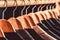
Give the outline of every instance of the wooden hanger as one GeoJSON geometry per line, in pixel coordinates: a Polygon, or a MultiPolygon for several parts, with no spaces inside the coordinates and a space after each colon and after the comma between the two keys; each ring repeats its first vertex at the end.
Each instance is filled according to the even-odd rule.
{"type": "MultiPolygon", "coordinates": [[[[25,22],[23,20],[21,21],[15,18],[11,18],[8,21],[11,23],[12,27],[14,27],[15,30],[18,34],[21,35],[24,39],[28,39],[29,38],[29,39],[32,39],[29,34],[24,30],[25,28],[24,28],[25,26],[22,26],[23,24],[21,23],[23,21],[23,23],[25,22]]],[[[24,25],[26,25],[24,24],[24,25]]],[[[22,17],[21,17],[22,18],[22,17]]],[[[28,28],[28,27],[27,28],[28,28]]]]}
{"type": "Polygon", "coordinates": [[[53,12],[52,14],[52,10],[50,10],[48,11],[51,16],[51,18],[55,18],[55,16],[53,12]]]}
{"type": "Polygon", "coordinates": [[[20,22],[15,18],[15,12],[17,8],[17,0],[15,0],[16,6],[14,10],[13,11],[13,17],[9,19],[8,20],[12,26],[15,32],[17,30],[22,30],[23,29],[20,22]]]}
{"type": "MultiPolygon", "coordinates": [[[[53,26],[55,23],[52,20],[50,21],[50,17],[49,16],[52,16],[48,13],[48,10],[47,13],[45,13],[46,17],[48,20],[45,21],[48,23],[48,25],[50,25],[50,26],[48,26],[48,29],[49,27],[54,28],[53,30],[57,30],[57,29],[55,29],[55,28],[58,28],[58,26],[55,25],[55,27],[53,26]],[[51,24],[51,23],[54,23],[54,24],[51,24]],[[52,22],[50,23],[50,22],[52,22]],[[49,20],[49,21],[48,20],[49,20]],[[49,22],[50,21],[50,22],[49,22]]],[[[52,29],[49,29],[52,30],[52,29]]],[[[53,36],[54,34],[52,35],[53,36]]],[[[52,33],[54,33],[52,32],[52,33]]],[[[52,18],[52,17],[51,17],[52,18]]],[[[57,38],[58,38],[58,37],[57,38]]]]}
{"type": "MultiPolygon", "coordinates": [[[[45,14],[45,11],[43,11],[40,15],[42,16],[45,21],[47,18],[45,14]]],[[[47,10],[46,9],[46,11],[47,11],[47,10]]]]}
{"type": "Polygon", "coordinates": [[[41,6],[38,7],[38,12],[35,12],[36,15],[37,15],[38,17],[37,17],[41,23],[42,20],[44,20],[44,17],[41,14],[43,14],[45,12],[41,10],[45,7],[45,5],[41,7],[41,6]],[[41,11],[39,11],[39,8],[41,11]],[[40,8],[41,8],[41,9],[40,8]]]}
{"type": "Polygon", "coordinates": [[[21,23],[22,26],[24,31],[25,30],[29,35],[31,37],[31,39],[34,39],[32,36],[27,30],[31,29],[31,27],[30,24],[23,18],[28,15],[19,16],[19,17],[17,17],[17,20],[19,20],[20,23],[21,23]],[[26,29],[28,29],[26,30],[26,29]]]}
{"type": "Polygon", "coordinates": [[[31,26],[35,26],[35,24],[32,18],[28,15],[23,17],[25,18],[23,19],[28,20],[26,21],[30,24],[31,29],[32,27],[31,26]],[[30,21],[31,21],[31,22],[30,23],[30,21]]]}
{"type": "Polygon", "coordinates": [[[12,17],[13,18],[8,19],[8,20],[12,26],[15,30],[22,30],[23,29],[21,24],[17,19],[12,17]]]}
{"type": "MultiPolygon", "coordinates": [[[[17,33],[21,36],[22,36],[24,40],[28,39],[27,40],[29,39],[32,40],[32,39],[28,33],[24,30],[24,27],[26,27],[25,24],[26,26],[24,18],[22,17],[24,16],[17,17],[19,18],[14,18],[14,15],[12,19],[11,17],[8,21],[9,21],[16,32],[17,33]],[[22,22],[23,22],[23,23],[22,24],[22,22]],[[24,25],[24,26],[23,27],[23,25],[24,25]]],[[[23,13],[22,12],[24,8],[25,10],[25,5],[21,12],[21,16],[23,13]]],[[[17,8],[14,8],[16,9],[12,12],[14,13],[17,8]]]]}
{"type": "Polygon", "coordinates": [[[14,10],[13,11],[13,17],[9,19],[8,20],[12,26],[15,32],[17,30],[22,30],[23,29],[21,25],[17,19],[15,17],[15,12],[17,8],[17,1],[15,0],[16,4],[16,6],[14,10]]]}
{"type": "Polygon", "coordinates": [[[3,32],[14,32],[14,31],[10,23],[6,20],[0,20],[0,27],[2,28],[3,32]]]}
{"type": "Polygon", "coordinates": [[[30,25],[30,27],[36,31],[38,33],[40,34],[38,35],[42,34],[42,32],[39,28],[38,30],[32,18],[28,15],[24,17],[26,19],[24,20],[28,20],[27,21],[30,25]],[[40,31],[40,32],[39,33],[39,31],[40,31]]]}
{"type": "Polygon", "coordinates": [[[33,19],[35,24],[39,23],[40,21],[36,14],[34,13],[29,13],[28,15],[33,19]]]}
{"type": "MultiPolygon", "coordinates": [[[[28,29],[29,30],[29,29],[32,29],[32,27],[30,25],[35,25],[33,21],[31,22],[29,20],[31,20],[31,19],[29,19],[28,15],[23,15],[23,16],[17,17],[17,19],[21,22],[23,29],[28,29]],[[30,22],[31,24],[28,23],[30,22]],[[25,18],[25,17],[27,17],[25,18]],[[27,20],[26,19],[27,18],[27,20]],[[28,20],[28,21],[27,21],[28,20]],[[29,21],[29,22],[28,21],[29,21]],[[33,23],[33,24],[32,24],[33,23]]],[[[27,13],[26,13],[27,14],[27,13]]],[[[32,30],[31,30],[32,31],[32,30]]],[[[34,37],[33,38],[34,38],[34,37]]]]}
{"type": "Polygon", "coordinates": [[[25,17],[25,18],[29,23],[32,29],[33,28],[37,33],[38,34],[45,39],[49,39],[51,38],[49,37],[44,33],[42,29],[36,26],[36,24],[35,24],[33,19],[28,15],[28,16],[25,17]],[[48,38],[46,38],[46,37],[47,37],[48,38]]]}
{"type": "Polygon", "coordinates": [[[48,14],[51,13],[48,11],[44,11],[47,18],[48,19],[52,18],[50,17],[52,16],[48,14]],[[48,15],[48,18],[47,16],[48,15]]]}
{"type": "Polygon", "coordinates": [[[2,14],[2,19],[0,21],[0,25],[4,33],[5,32],[14,32],[14,31],[11,25],[8,21],[4,19],[4,14],[7,9],[7,1],[5,1],[6,7],[3,11],[2,14]]]}
{"type": "MultiPolygon", "coordinates": [[[[47,10],[45,14],[47,17],[47,19],[54,18],[55,18],[54,13],[53,15],[52,10],[48,10],[48,12],[47,10]],[[48,17],[48,15],[49,15],[49,16],[48,17]]],[[[48,20],[53,24],[55,23],[51,20],[48,20]]]]}
{"type": "Polygon", "coordinates": [[[23,29],[24,29],[28,28],[27,29],[31,28],[29,23],[25,21],[27,20],[24,19],[25,16],[27,16],[27,10],[30,6],[29,5],[26,9],[26,15],[23,15],[23,12],[25,8],[25,5],[24,7],[21,11],[21,15],[22,15],[24,16],[20,16],[16,18],[21,22],[23,29]],[[28,24],[27,25],[27,23],[28,23],[28,24]]]}
{"type": "MultiPolygon", "coordinates": [[[[29,18],[32,18],[28,15],[26,16],[24,16],[24,18],[27,23],[28,24],[29,24],[30,29],[33,29],[34,31],[33,26],[35,26],[35,24],[33,20],[29,18]]],[[[35,27],[35,28],[37,31],[40,30],[35,27]]],[[[36,6],[33,7],[33,8],[34,9],[36,6]]],[[[34,16],[33,14],[32,16],[34,16]]],[[[32,12],[33,12],[33,11],[32,10],[32,12]]]]}
{"type": "Polygon", "coordinates": [[[41,11],[39,12],[34,13],[38,16],[38,17],[40,21],[43,20],[44,20],[44,18],[41,14],[45,13],[43,12],[45,11],[41,11]]]}
{"type": "Polygon", "coordinates": [[[24,16],[26,16],[28,15],[25,15],[21,16],[17,17],[17,18],[19,21],[19,23],[20,21],[23,28],[23,29],[27,29],[26,28],[28,29],[31,28],[30,25],[28,25],[24,18],[24,16]]]}
{"type": "Polygon", "coordinates": [[[56,9],[52,9],[52,13],[55,15],[55,19],[58,19],[59,13],[60,12],[56,9]]]}
{"type": "Polygon", "coordinates": [[[7,9],[7,2],[5,1],[6,4],[6,7],[2,13],[2,19],[0,20],[0,26],[6,37],[9,39],[13,39],[14,38],[14,39],[21,39],[15,32],[13,29],[10,23],[7,20],[4,19],[4,14],[7,9]],[[15,35],[15,37],[13,37],[13,35],[15,35]],[[9,36],[8,34],[10,34],[9,36]],[[12,36],[11,34],[13,34],[12,36]],[[17,37],[16,37],[17,36],[17,37]],[[12,38],[11,38],[12,37],[12,38]],[[16,38],[15,37],[16,37],[16,38]]]}

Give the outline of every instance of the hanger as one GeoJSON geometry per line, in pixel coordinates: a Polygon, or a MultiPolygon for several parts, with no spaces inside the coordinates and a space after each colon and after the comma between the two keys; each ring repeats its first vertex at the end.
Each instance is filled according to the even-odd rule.
{"type": "MultiPolygon", "coordinates": [[[[28,14],[28,16],[25,17],[25,18],[29,22],[30,26],[33,26],[31,28],[33,28],[38,34],[41,34],[41,32],[44,34],[43,32],[41,31],[42,29],[36,26],[33,19],[29,15],[31,14],[28,14]]],[[[33,7],[33,10],[35,7],[33,7]]],[[[33,12],[33,11],[32,11],[33,12]]],[[[32,15],[32,14],[31,15],[32,15]]],[[[45,36],[45,35],[44,36],[45,36]]]]}
{"type": "MultiPolygon", "coordinates": [[[[55,17],[55,19],[53,19],[53,22],[56,23],[54,24],[58,26],[58,30],[60,28],[59,25],[60,27],[60,22],[58,20],[58,16],[59,14],[57,10],[55,9],[56,10],[52,10],[52,12],[55,17]]],[[[53,7],[54,9],[54,6],[53,7]]]]}
{"type": "MultiPolygon", "coordinates": [[[[54,34],[51,30],[53,30],[53,26],[48,22],[47,19],[42,21],[43,24],[45,24],[46,27],[47,27],[50,31],[49,31],[50,33],[47,33],[53,36],[53,37],[57,38],[55,37],[56,36],[56,34],[54,34]],[[53,34],[53,35],[52,34],[53,34]]],[[[42,14],[43,17],[44,15],[42,14]]],[[[48,15],[49,16],[49,15],[48,15]]],[[[54,30],[55,30],[55,29],[54,30]]]]}
{"type": "MultiPolygon", "coordinates": [[[[57,32],[57,30],[55,30],[55,27],[53,28],[52,24],[50,23],[51,21],[50,22],[47,20],[47,23],[50,25],[51,28],[53,28],[55,31],[57,32]],[[48,22],[49,22],[49,23],[48,22]]],[[[51,13],[47,13],[47,12],[45,14],[47,16],[48,19],[51,18],[51,15],[50,15],[51,13]],[[48,16],[49,15],[49,16],[48,16]],[[50,17],[49,16],[50,16],[50,17]]],[[[60,38],[55,35],[57,37],[58,40],[60,38]]]]}
{"type": "MultiPolygon", "coordinates": [[[[30,29],[31,31],[28,30],[29,33],[32,35],[33,34],[33,36],[34,36],[35,33],[38,33],[41,34],[42,33],[40,29],[37,29],[37,27],[35,26],[35,23],[33,22],[32,18],[28,16],[23,17],[25,18],[25,20],[28,22],[29,25],[30,25],[31,29],[30,29]],[[31,32],[34,32],[34,33],[31,32]],[[39,31],[40,31],[40,32],[39,31]]],[[[37,38],[35,38],[36,40],[37,38]]],[[[35,37],[36,37],[36,36],[35,37]]],[[[38,37],[38,36],[37,36],[38,37]]],[[[34,38],[34,37],[33,37],[34,38]]],[[[39,38],[40,39],[40,38],[39,38]]]]}
{"type": "MultiPolygon", "coordinates": [[[[0,23],[0,40],[8,40],[5,35],[3,30],[1,26],[1,22],[0,23]]],[[[3,19],[4,18],[2,14],[2,18],[1,20],[0,18],[0,21],[5,21],[5,19],[3,19]]],[[[6,1],[4,4],[5,6],[6,1]]]]}
{"type": "MultiPolygon", "coordinates": [[[[53,9],[50,11],[51,12],[50,15],[52,15],[52,17],[55,20],[55,22],[59,23],[58,20],[55,19],[58,19],[58,16],[59,14],[58,13],[56,14],[56,12],[55,9],[53,9]],[[53,17],[54,16],[54,17],[53,17]]],[[[53,21],[51,21],[54,24],[53,21]]],[[[55,7],[53,6],[53,8],[55,7]]]]}
{"type": "Polygon", "coordinates": [[[17,8],[17,0],[13,0],[16,2],[13,4],[16,4],[16,6],[14,10],[13,11],[13,17],[8,19],[8,20],[12,26],[15,32],[17,31],[15,30],[22,30],[21,24],[15,17],[15,12],[17,8]]]}
{"type": "Polygon", "coordinates": [[[35,5],[32,9],[32,13],[27,14],[33,19],[35,24],[39,23],[39,21],[35,13],[34,12],[34,8],[37,6],[35,5]]]}
{"type": "MultiPolygon", "coordinates": [[[[43,21],[47,19],[45,13],[45,11],[44,11],[39,14],[42,16],[43,20],[40,20],[44,22],[40,22],[44,25],[43,26],[47,27],[46,26],[44,23],[46,21],[43,21]]],[[[40,9],[42,10],[42,9],[44,6],[40,9]]],[[[47,11],[47,10],[46,9],[46,11],[47,11]]],[[[48,25],[48,24],[47,23],[47,25],[48,25]]],[[[51,35],[51,37],[52,37],[52,36],[51,35]]]]}
{"type": "MultiPolygon", "coordinates": [[[[48,13],[46,14],[50,14],[50,18],[47,19],[54,18],[55,18],[54,13],[53,15],[52,11],[53,10],[48,10],[48,13]]],[[[54,23],[50,20],[53,25],[54,23]]],[[[50,9],[51,9],[51,7],[50,5],[50,9]]]]}
{"type": "MultiPolygon", "coordinates": [[[[34,33],[37,32],[39,29],[37,31],[33,29],[33,27],[35,25],[32,19],[29,17],[29,14],[27,16],[24,16],[25,20],[30,24],[31,28],[30,30],[31,30],[31,33],[30,33],[30,31],[29,31],[30,34],[32,33],[34,35],[32,32],[33,31],[34,33]],[[32,31],[31,29],[33,29],[32,31]],[[34,31],[33,31],[34,30],[34,31]],[[34,31],[35,31],[35,32],[34,31]]],[[[34,9],[36,7],[36,5],[32,9],[34,9]]],[[[35,29],[37,29],[36,26],[35,29]]],[[[39,39],[41,39],[39,38],[39,39]]],[[[32,11],[33,12],[33,11],[32,11]]],[[[41,33],[41,32],[40,32],[41,33]]],[[[36,38],[35,39],[36,39],[36,38]]]]}
{"type": "Polygon", "coordinates": [[[16,6],[14,10],[13,11],[13,17],[8,19],[8,20],[12,26],[15,32],[16,32],[16,30],[22,29],[21,25],[19,25],[20,26],[19,28],[17,23],[18,23],[18,21],[15,17],[15,12],[17,8],[17,2],[18,1],[14,0],[15,1],[14,6],[16,3],[16,6]]]}
{"type": "MultiPolygon", "coordinates": [[[[23,12],[26,7],[25,5],[21,12],[21,16],[17,17],[17,19],[21,22],[23,29],[27,28],[31,28],[29,27],[28,26],[25,21],[24,18],[24,16],[27,16],[27,9],[31,6],[27,7],[26,11],[26,15],[23,15],[23,12]],[[25,22],[22,22],[23,21],[25,22]]],[[[24,1],[25,1],[26,0],[24,0],[24,1]]]]}
{"type": "MultiPolygon", "coordinates": [[[[27,16],[27,11],[30,6],[29,5],[26,9],[26,15],[23,15],[23,12],[26,6],[25,5],[21,12],[21,16],[17,17],[17,21],[18,19],[19,21],[20,22],[22,26],[24,31],[30,36],[31,40],[35,40],[34,39],[26,29],[30,29],[31,28],[27,22],[25,21],[24,16],[27,16]]],[[[25,1],[26,0],[24,0],[24,1],[25,1]]]]}
{"type": "Polygon", "coordinates": [[[11,24],[14,31],[15,32],[16,32],[18,36],[22,38],[24,40],[24,39],[20,34],[15,31],[20,30],[22,30],[21,24],[15,17],[15,12],[17,8],[17,0],[13,0],[16,2],[13,4],[16,4],[16,6],[14,10],[13,11],[13,17],[9,19],[8,20],[9,23],[11,24]]]}
{"type": "Polygon", "coordinates": [[[1,26],[3,29],[6,24],[6,27],[5,28],[7,27],[6,31],[4,28],[3,30],[5,32],[13,32],[13,30],[11,26],[9,29],[8,24],[9,26],[8,20],[7,22],[4,18],[4,14],[7,9],[7,4],[5,0],[6,6],[6,7],[2,13],[2,19],[0,20],[1,24],[1,26]],[[9,31],[10,30],[12,31],[9,31]]]}
{"type": "MultiPolygon", "coordinates": [[[[46,20],[46,18],[44,14],[46,13],[43,11],[36,16],[39,16],[40,19],[40,21],[43,21],[46,20]],[[41,19],[42,17],[43,19],[41,19]]],[[[42,22],[40,22],[40,24],[37,24],[40,25],[40,27],[43,27],[44,26],[45,27],[46,25],[43,24],[42,22]],[[42,25],[41,24],[42,24],[42,25]],[[43,25],[43,26],[42,25],[43,25]]],[[[41,8],[41,11],[44,6],[41,8]]],[[[37,13],[36,13],[37,14],[37,13]]],[[[44,29],[44,28],[43,28],[44,29]]]]}
{"type": "Polygon", "coordinates": [[[15,38],[14,40],[16,39],[21,39],[19,36],[16,35],[16,33],[15,34],[13,29],[10,23],[7,20],[4,19],[4,14],[7,9],[7,1],[5,0],[6,3],[6,7],[3,12],[2,19],[0,20],[1,23],[0,23],[1,25],[0,25],[7,39],[9,39],[9,38],[12,39],[15,38]],[[11,35],[12,32],[13,36],[11,35]],[[15,37],[13,37],[14,35],[15,37]],[[9,34],[9,36],[8,35],[9,34]],[[12,37],[12,38],[11,38],[12,37]],[[15,37],[16,37],[16,38],[15,37]]]}
{"type": "Polygon", "coordinates": [[[44,17],[41,16],[40,14],[43,13],[44,11],[41,10],[45,7],[45,5],[44,6],[41,5],[40,7],[38,7],[38,12],[35,13],[39,18],[40,22],[41,20],[44,20],[44,17]],[[39,8],[41,11],[39,11],[39,8]],[[40,8],[41,8],[41,9],[40,8]]]}
{"type": "MultiPolygon", "coordinates": [[[[13,32],[13,30],[10,24],[4,19],[4,14],[7,9],[7,7],[4,9],[4,11],[2,12],[2,19],[0,19],[0,29],[3,35],[6,40],[9,40],[6,37],[4,33],[4,32],[13,32]],[[10,27],[10,28],[9,28],[10,27]]],[[[5,0],[4,6],[6,4],[6,0],[5,0]]],[[[7,5],[6,5],[7,6],[7,5]]]]}
{"type": "Polygon", "coordinates": [[[54,7],[54,6],[51,7],[53,8],[52,11],[55,17],[55,19],[58,19],[59,13],[57,9],[55,8],[54,7]]]}
{"type": "MultiPolygon", "coordinates": [[[[55,18],[56,19],[58,19],[59,14],[60,16],[58,9],[55,8],[55,9],[52,9],[53,14],[54,12],[55,18]]],[[[52,7],[54,8],[54,6],[52,7]]]]}
{"type": "MultiPolygon", "coordinates": [[[[49,15],[52,16],[51,18],[54,18],[50,20],[51,23],[54,23],[54,20],[57,24],[57,20],[56,21],[57,18],[55,13],[57,12],[54,13],[54,11],[52,11],[56,9],[51,9],[53,10],[50,10],[49,15]],[[55,17],[53,17],[53,16],[54,16],[55,17]],[[52,22],[52,20],[53,20],[53,21],[52,22]]],[[[54,8],[54,6],[51,7],[54,8]]],[[[58,26],[57,28],[59,28],[58,26]]],[[[54,24],[53,24],[53,25],[54,25],[54,24]]],[[[56,25],[56,24],[55,24],[55,25],[56,25]]]]}
{"type": "MultiPolygon", "coordinates": [[[[40,12],[42,13],[38,13],[41,15],[38,16],[40,16],[44,19],[42,20],[41,20],[41,17],[40,20],[42,21],[43,21],[47,19],[46,18],[44,11],[40,12]]],[[[46,26],[45,27],[47,26],[43,23],[42,22],[40,23],[44,25],[42,26],[46,26]]],[[[45,7],[44,5],[41,9],[41,11],[43,7],[45,7]]],[[[49,35],[49,36],[53,38],[53,37],[49,35]]],[[[40,27],[41,27],[41,26],[40,25],[40,27]]]]}
{"type": "MultiPolygon", "coordinates": [[[[44,11],[40,13],[40,15],[43,19],[45,19],[47,18],[42,15],[41,14],[45,13],[44,12],[44,11]]],[[[45,26],[41,21],[40,23],[44,26],[45,26]]],[[[38,26],[39,24],[41,28],[42,27],[39,23],[38,26]]],[[[41,9],[42,9],[42,8],[41,7],[41,9]]],[[[40,18],[40,20],[41,20],[41,19],[40,18]]],[[[45,28],[43,28],[43,29],[44,29],[45,28]]]]}
{"type": "Polygon", "coordinates": [[[58,21],[60,21],[60,10],[56,8],[55,10],[58,16],[58,21]]]}
{"type": "Polygon", "coordinates": [[[57,21],[60,25],[60,18],[59,20],[60,13],[58,9],[54,9],[56,10],[52,10],[55,12],[55,16],[57,16],[57,20],[59,21],[57,21]]]}
{"type": "MultiPolygon", "coordinates": [[[[33,31],[29,23],[27,21],[26,19],[24,19],[24,17],[28,17],[28,15],[27,15],[27,11],[30,6],[27,7],[26,9],[26,15],[23,16],[23,18],[22,18],[25,21],[22,23],[23,27],[26,31],[29,32],[29,33],[34,39],[32,40],[37,39],[35,36],[37,36],[38,37],[37,34],[35,33],[35,31],[33,31]],[[34,32],[34,34],[32,33],[32,31],[34,32]],[[36,34],[36,35],[34,36],[34,34],[36,34]],[[25,23],[25,24],[23,24],[23,23],[25,23]],[[26,25],[26,27],[24,25],[26,25]],[[31,30],[29,31],[29,30],[31,30]],[[33,34],[33,35],[32,35],[33,34]]],[[[22,22],[22,20],[20,20],[22,22]]],[[[40,36],[39,39],[40,39],[40,36]]],[[[20,19],[21,19],[21,18],[20,19]]]]}
{"type": "MultiPolygon", "coordinates": [[[[7,39],[8,39],[12,37],[12,38],[14,37],[10,34],[12,33],[15,37],[14,33],[15,34],[13,29],[11,25],[8,21],[4,20],[0,20],[1,24],[1,27],[7,39]],[[9,37],[7,36],[10,35],[9,37]]],[[[14,38],[17,39],[15,38],[22,39],[20,37],[16,35],[18,37],[14,38]]]]}
{"type": "MultiPolygon", "coordinates": [[[[26,39],[31,39],[29,34],[25,31],[23,30],[22,23],[19,21],[22,20],[21,17],[23,18],[23,16],[20,16],[20,20],[19,20],[15,18],[14,19],[14,15],[12,19],[11,17],[8,21],[10,21],[11,25],[14,27],[16,32],[21,36],[22,36],[23,40],[26,39]],[[13,21],[12,22],[12,20],[13,20],[13,21]]],[[[21,15],[24,15],[22,14],[24,9],[25,9],[26,6],[25,5],[21,12],[21,15]]],[[[14,14],[14,11],[18,8],[16,7],[13,12],[14,14]]],[[[16,3],[16,5],[17,5],[17,4],[16,3]]],[[[23,21],[23,23],[24,23],[24,22],[23,21]]]]}
{"type": "MultiPolygon", "coordinates": [[[[35,12],[34,14],[34,8],[37,6],[35,5],[32,10],[32,13],[28,14],[34,21],[35,24],[40,23],[40,21],[37,15],[40,15],[38,13],[42,12],[42,9],[40,12],[39,9],[42,5],[41,4],[38,8],[38,12],[35,12]]],[[[40,19],[42,19],[41,17],[40,19]]]]}
{"type": "MultiPolygon", "coordinates": [[[[27,26],[24,19],[24,16],[27,16],[22,14],[24,13],[23,12],[26,7],[24,4],[24,7],[21,11],[21,16],[17,17],[18,20],[21,21],[21,23],[24,30],[25,26],[26,28],[27,26]],[[22,21],[23,21],[24,21],[23,23],[22,21]]],[[[25,3],[25,0],[24,1],[25,3]]]]}

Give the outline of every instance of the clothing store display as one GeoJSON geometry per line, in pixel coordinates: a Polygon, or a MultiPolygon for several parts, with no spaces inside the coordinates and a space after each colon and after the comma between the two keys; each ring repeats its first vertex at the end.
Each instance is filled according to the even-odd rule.
{"type": "Polygon", "coordinates": [[[58,0],[52,0],[54,1],[50,0],[0,0],[0,40],[60,40],[60,1],[58,0]]]}

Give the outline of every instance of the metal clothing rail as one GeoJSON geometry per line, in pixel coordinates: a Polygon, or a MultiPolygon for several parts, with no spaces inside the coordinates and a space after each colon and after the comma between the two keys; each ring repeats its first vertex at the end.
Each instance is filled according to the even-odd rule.
{"type": "Polygon", "coordinates": [[[16,6],[16,2],[17,3],[17,7],[18,6],[22,6],[27,5],[25,6],[29,5],[33,5],[44,4],[48,4],[58,2],[60,2],[60,0],[4,0],[0,0],[0,7],[6,7],[6,5],[7,3],[7,7],[9,7],[16,6]],[[7,2],[5,5],[5,1],[7,2]]]}

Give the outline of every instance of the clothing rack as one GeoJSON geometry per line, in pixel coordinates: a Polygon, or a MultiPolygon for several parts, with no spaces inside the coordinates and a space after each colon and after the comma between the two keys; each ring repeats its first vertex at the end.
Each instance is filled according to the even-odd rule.
{"type": "Polygon", "coordinates": [[[44,0],[0,0],[0,8],[3,8],[4,9],[1,14],[3,14],[1,16],[2,18],[0,20],[0,39],[3,40],[60,40],[60,17],[59,19],[60,15],[60,10],[59,9],[60,3],[59,5],[60,0],[49,0],[51,1],[46,0],[42,1],[44,0]],[[22,10],[18,12],[22,15],[20,15],[17,13],[19,16],[15,17],[16,13],[15,15],[15,11],[16,11],[18,7],[19,10],[18,6],[21,8],[20,6],[23,6],[22,10]],[[12,7],[10,8],[14,7],[14,11],[13,9],[11,14],[9,13],[12,11],[7,12],[7,15],[5,12],[8,11],[8,8],[12,7]],[[7,17],[12,14],[12,16],[7,19],[5,18],[5,14],[6,14],[6,18],[7,17]],[[47,6],[45,5],[41,6],[40,4],[49,4],[47,6]],[[33,9],[29,9],[30,7],[30,6],[34,5],[32,8],[33,9]],[[34,11],[35,9],[33,8],[37,8],[39,10],[34,11]],[[32,11],[28,13],[28,8],[29,10],[33,10],[32,11]],[[47,8],[43,11],[42,11],[44,7],[45,8],[47,8]],[[49,5],[52,3],[54,5],[49,5]],[[35,7],[38,5],[39,5],[39,7],[35,7]],[[25,12],[25,16],[24,14],[25,12]]]}

